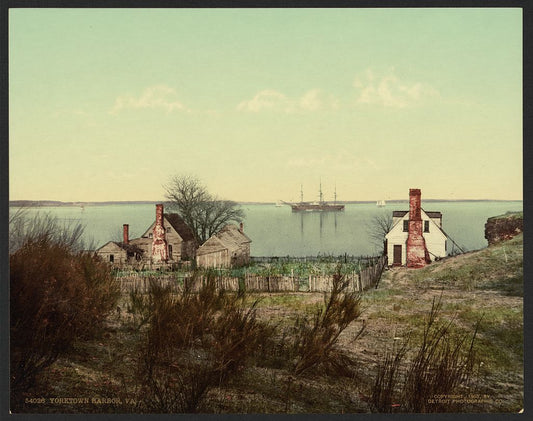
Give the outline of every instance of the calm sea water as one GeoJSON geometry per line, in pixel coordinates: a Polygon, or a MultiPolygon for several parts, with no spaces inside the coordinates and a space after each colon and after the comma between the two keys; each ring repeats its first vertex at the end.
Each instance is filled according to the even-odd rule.
{"type": "MultiPolygon", "coordinates": [[[[241,206],[246,213],[245,232],[252,240],[251,251],[252,256],[293,256],[340,255],[346,253],[350,255],[371,255],[381,252],[381,246],[373,244],[368,232],[372,219],[382,213],[391,213],[395,210],[409,210],[407,201],[403,203],[391,204],[379,209],[375,204],[347,204],[344,212],[308,213],[292,213],[290,206],[277,207],[273,205],[258,204],[241,206]]],[[[111,240],[120,241],[122,237],[122,224],[129,224],[130,238],[140,237],[155,219],[155,205],[148,204],[132,205],[98,205],[81,207],[48,207],[32,208],[30,212],[47,213],[67,222],[82,223],[85,227],[85,241],[98,247],[111,240]]],[[[523,205],[522,201],[507,201],[505,202],[434,202],[423,204],[425,211],[440,211],[443,215],[443,229],[458,245],[467,250],[479,249],[488,246],[484,236],[484,225],[489,217],[499,215],[509,211],[522,211],[523,205]]],[[[450,251],[452,242],[448,242],[450,251]]]]}

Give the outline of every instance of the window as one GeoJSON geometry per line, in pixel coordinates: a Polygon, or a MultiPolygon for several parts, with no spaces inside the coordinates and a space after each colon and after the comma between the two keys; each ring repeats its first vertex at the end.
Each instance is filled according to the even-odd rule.
{"type": "Polygon", "coordinates": [[[153,237],[153,234],[151,233],[149,233],[148,237],[151,238],[153,237]]]}
{"type": "Polygon", "coordinates": [[[115,255],[111,254],[109,256],[109,260],[112,264],[114,261],[114,256],[115,255]]]}
{"type": "Polygon", "coordinates": [[[403,223],[403,232],[408,232],[409,228],[409,220],[404,220],[403,223]]]}
{"type": "Polygon", "coordinates": [[[166,231],[167,233],[171,232],[171,228],[170,227],[166,227],[166,231]]]}
{"type": "Polygon", "coordinates": [[[173,249],[171,244],[169,244],[168,247],[168,254],[170,259],[172,259],[172,251],[173,249]]]}
{"type": "Polygon", "coordinates": [[[429,232],[429,221],[424,221],[424,232],[429,232]]]}

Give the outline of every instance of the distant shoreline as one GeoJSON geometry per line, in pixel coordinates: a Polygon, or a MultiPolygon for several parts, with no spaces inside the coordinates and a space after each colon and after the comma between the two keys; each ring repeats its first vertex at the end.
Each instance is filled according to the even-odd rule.
{"type": "MultiPolygon", "coordinates": [[[[68,202],[45,200],[14,200],[9,202],[9,207],[71,207],[94,206],[119,205],[130,205],[153,204],[161,203],[161,201],[122,201],[68,202]]],[[[494,199],[426,199],[422,201],[427,203],[436,202],[523,202],[523,199],[508,200],[494,199]]],[[[363,204],[376,203],[376,200],[369,200],[365,201],[337,201],[338,204],[363,204]]],[[[275,205],[275,202],[235,202],[239,205],[275,205]]],[[[404,200],[388,200],[386,204],[408,203],[408,200],[402,199],[404,200]]]]}

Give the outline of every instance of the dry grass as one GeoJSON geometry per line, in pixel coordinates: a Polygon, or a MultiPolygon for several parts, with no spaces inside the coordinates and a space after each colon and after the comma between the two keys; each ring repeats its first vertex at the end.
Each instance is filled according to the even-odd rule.
{"type": "Polygon", "coordinates": [[[384,361],[378,365],[378,370],[372,390],[372,406],[378,412],[404,412],[417,413],[440,412],[457,412],[461,406],[452,402],[444,402],[444,399],[435,399],[439,396],[450,396],[459,392],[459,387],[466,385],[472,374],[477,361],[474,344],[479,325],[479,320],[470,338],[467,334],[458,334],[453,330],[454,320],[441,320],[440,315],[442,308],[441,296],[437,302],[434,298],[430,311],[425,319],[421,340],[416,344],[413,357],[406,363],[404,361],[412,341],[410,336],[391,354],[387,354],[384,361]]]}
{"type": "MultiPolygon", "coordinates": [[[[247,356],[221,381],[212,381],[201,396],[193,411],[207,413],[350,413],[377,411],[372,403],[372,390],[381,367],[393,367],[394,371],[383,374],[383,397],[387,396],[388,378],[397,385],[389,391],[401,389],[409,367],[420,367],[423,360],[431,368],[436,360],[427,360],[417,355],[423,341],[427,317],[434,298],[442,295],[439,317],[434,326],[453,320],[447,335],[450,339],[448,350],[439,351],[445,362],[453,362],[453,352],[462,338],[461,355],[465,356],[478,319],[482,317],[474,345],[481,357],[468,381],[455,387],[459,396],[482,395],[483,399],[469,403],[459,403],[454,409],[460,412],[518,412],[523,406],[523,335],[521,283],[515,282],[510,295],[508,282],[521,277],[521,237],[497,246],[438,262],[420,270],[400,268],[386,271],[378,289],[364,292],[359,303],[361,314],[337,335],[332,356],[345,355],[352,360],[350,377],[344,377],[324,368],[322,363],[311,366],[297,375],[294,370],[300,360],[293,347],[295,321],[305,316],[308,320],[307,329],[314,330],[317,305],[324,312],[327,305],[322,294],[303,293],[279,294],[252,294],[239,301],[235,318],[222,318],[225,326],[238,326],[251,320],[246,314],[256,300],[261,299],[253,308],[254,322],[275,329],[271,336],[265,333],[250,351],[239,347],[238,336],[231,339],[230,331],[215,327],[222,333],[199,334],[193,342],[195,350],[203,350],[203,355],[213,361],[227,360],[224,352],[205,350],[204,345],[228,335],[227,344],[235,344],[247,356]],[[395,354],[405,342],[409,344],[394,366],[395,354]],[[476,277],[470,289],[465,288],[471,276],[476,277]],[[364,332],[353,342],[364,323],[364,332]]],[[[109,317],[106,331],[98,338],[74,344],[74,352],[60,358],[46,370],[28,396],[41,397],[63,396],[120,397],[120,403],[56,404],[24,403],[24,412],[139,412],[142,404],[149,413],[150,396],[136,393],[139,383],[138,346],[145,343],[151,321],[138,329],[132,325],[132,315],[123,313],[109,317]]],[[[398,394],[381,402],[380,411],[389,412],[387,405],[405,405],[392,407],[395,411],[408,409],[405,401],[396,401],[398,394]]],[[[170,350],[169,357],[182,364],[177,350],[170,350]]],[[[436,408],[416,408],[411,404],[410,410],[431,411],[436,408]]],[[[454,364],[441,364],[442,369],[454,368],[454,364]]],[[[432,385],[424,394],[437,393],[432,385]]],[[[449,403],[440,402],[447,405],[441,411],[450,411],[449,403]]],[[[194,309],[202,303],[190,303],[194,309]]],[[[189,323],[184,315],[183,326],[189,323]]],[[[171,374],[162,373],[171,381],[171,374]]],[[[181,403],[176,410],[184,410],[181,403]]]]}

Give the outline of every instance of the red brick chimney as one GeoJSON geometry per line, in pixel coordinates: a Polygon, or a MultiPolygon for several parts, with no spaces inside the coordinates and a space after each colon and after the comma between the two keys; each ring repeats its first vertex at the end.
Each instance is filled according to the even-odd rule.
{"type": "Polygon", "coordinates": [[[421,206],[421,193],[420,189],[409,189],[409,201],[410,205],[409,212],[409,226],[406,252],[407,254],[407,267],[414,268],[419,268],[425,266],[427,262],[428,253],[422,231],[421,206]]]}
{"type": "Polygon", "coordinates": [[[421,220],[421,189],[409,189],[409,201],[410,205],[409,212],[409,217],[410,221],[417,221],[421,220]]]}
{"type": "Polygon", "coordinates": [[[164,262],[168,260],[168,251],[163,220],[164,212],[163,204],[156,204],[156,217],[155,224],[153,230],[152,254],[152,258],[154,262],[164,262]]]}
{"type": "Polygon", "coordinates": [[[125,244],[129,244],[129,225],[127,224],[123,224],[123,243],[125,244]]]}

